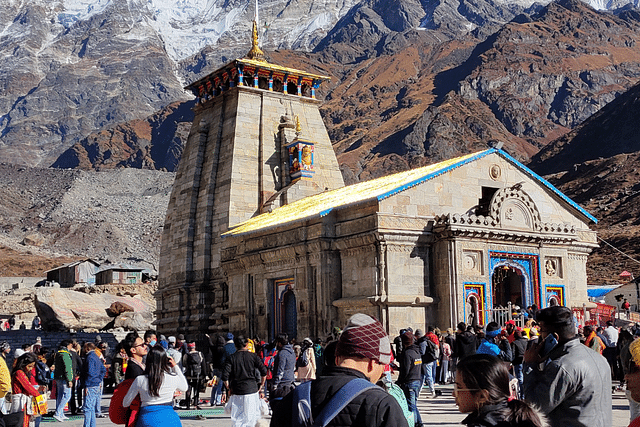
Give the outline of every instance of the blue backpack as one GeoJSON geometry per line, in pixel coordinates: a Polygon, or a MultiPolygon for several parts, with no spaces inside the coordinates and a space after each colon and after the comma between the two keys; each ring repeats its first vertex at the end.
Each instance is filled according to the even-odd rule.
{"type": "Polygon", "coordinates": [[[304,382],[294,389],[293,394],[292,422],[292,426],[297,427],[324,427],[332,420],[356,397],[363,392],[369,389],[378,387],[367,380],[360,378],[355,378],[343,386],[330,400],[321,411],[317,418],[314,421],[311,411],[310,393],[312,381],[304,382]]]}

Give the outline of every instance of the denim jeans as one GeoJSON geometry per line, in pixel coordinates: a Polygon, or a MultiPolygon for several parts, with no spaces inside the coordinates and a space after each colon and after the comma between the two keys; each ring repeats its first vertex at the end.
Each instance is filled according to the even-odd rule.
{"type": "Polygon", "coordinates": [[[64,417],[64,408],[69,401],[71,397],[71,387],[68,386],[68,382],[65,380],[56,380],[56,386],[57,390],[56,397],[56,406],[55,415],[59,417],[64,417]]]}
{"type": "Polygon", "coordinates": [[[211,399],[210,401],[212,406],[215,405],[221,405],[222,389],[223,383],[221,379],[222,371],[219,369],[213,369],[212,375],[217,377],[217,384],[212,388],[211,395],[211,399]]]}
{"type": "Polygon", "coordinates": [[[85,387],[84,412],[84,420],[83,427],[96,427],[96,414],[98,414],[100,409],[101,393],[101,386],[96,386],[92,387],[85,387]]]}
{"type": "Polygon", "coordinates": [[[429,387],[429,391],[434,394],[435,390],[435,376],[437,368],[437,360],[429,363],[423,364],[424,369],[423,384],[425,384],[429,387]]]}
{"type": "Polygon", "coordinates": [[[417,400],[420,392],[422,380],[417,380],[402,385],[402,388],[406,397],[408,406],[408,410],[414,414],[414,421],[416,425],[422,425],[421,417],[419,411],[417,407],[417,400]]]}
{"type": "Polygon", "coordinates": [[[516,379],[517,377],[519,388],[519,398],[523,398],[523,365],[521,364],[515,364],[517,365],[513,365],[514,375],[516,379]]]}

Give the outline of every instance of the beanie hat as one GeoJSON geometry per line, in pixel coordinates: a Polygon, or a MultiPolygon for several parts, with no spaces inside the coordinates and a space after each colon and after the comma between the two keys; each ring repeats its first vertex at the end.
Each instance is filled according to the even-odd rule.
{"type": "Polygon", "coordinates": [[[195,349],[196,345],[195,342],[191,342],[189,343],[188,344],[188,348],[191,349],[195,349]]]}
{"type": "Polygon", "coordinates": [[[174,343],[176,343],[176,339],[175,336],[169,336],[168,338],[168,342],[176,344],[174,343]]]}
{"type": "Polygon", "coordinates": [[[234,335],[230,332],[229,331],[226,335],[226,339],[228,340],[232,340],[234,339],[234,335]]]}
{"type": "Polygon", "coordinates": [[[414,336],[417,338],[419,338],[423,336],[424,334],[422,330],[420,329],[416,329],[414,336]]]}
{"type": "Polygon", "coordinates": [[[489,322],[491,323],[487,324],[485,333],[486,337],[491,338],[498,337],[496,336],[500,335],[501,329],[499,325],[495,322],[489,322]]]}
{"type": "Polygon", "coordinates": [[[351,317],[343,330],[337,345],[336,354],[346,356],[359,356],[376,360],[382,364],[388,365],[391,360],[391,348],[389,338],[380,322],[370,316],[361,313],[357,313],[351,317]]]}
{"type": "Polygon", "coordinates": [[[167,350],[169,346],[167,341],[165,340],[160,340],[159,342],[162,347],[166,350],[167,350]]]}

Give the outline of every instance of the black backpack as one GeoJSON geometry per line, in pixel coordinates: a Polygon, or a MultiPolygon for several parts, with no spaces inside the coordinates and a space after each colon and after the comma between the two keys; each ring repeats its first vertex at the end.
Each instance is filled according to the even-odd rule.
{"type": "Polygon", "coordinates": [[[51,370],[46,364],[41,361],[37,361],[35,366],[36,370],[36,382],[40,385],[46,385],[48,386],[51,382],[51,370]]]}
{"type": "Polygon", "coordinates": [[[191,377],[197,377],[201,375],[202,365],[203,358],[201,352],[196,352],[192,353],[188,353],[186,359],[186,376],[191,377]]]}
{"type": "Polygon", "coordinates": [[[305,348],[301,353],[297,360],[296,361],[296,368],[300,367],[304,367],[308,366],[309,362],[307,355],[307,349],[305,348]]]}
{"type": "Polygon", "coordinates": [[[439,359],[439,346],[437,345],[429,339],[425,337],[426,345],[425,353],[422,356],[422,363],[430,363],[434,361],[439,359]]]}

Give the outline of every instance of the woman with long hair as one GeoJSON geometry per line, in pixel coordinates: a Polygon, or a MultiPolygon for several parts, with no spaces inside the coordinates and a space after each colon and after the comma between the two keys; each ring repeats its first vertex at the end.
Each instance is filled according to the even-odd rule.
{"type": "Polygon", "coordinates": [[[20,356],[16,361],[15,365],[12,370],[12,395],[10,413],[24,412],[23,426],[28,427],[31,416],[27,414],[31,409],[28,405],[32,404],[30,398],[40,395],[40,391],[33,386],[31,382],[32,373],[34,369],[37,359],[35,354],[28,352],[20,356]]]}
{"type": "Polygon", "coordinates": [[[499,426],[504,427],[512,426],[525,427],[544,427],[548,425],[545,416],[525,402],[511,397],[510,381],[507,364],[495,356],[486,354],[477,354],[463,358],[458,362],[454,392],[455,401],[461,413],[471,413],[461,423],[471,427],[499,426]]]}
{"type": "Polygon", "coordinates": [[[180,420],[173,408],[173,397],[176,390],[186,392],[188,388],[187,380],[175,361],[170,357],[161,345],[156,345],[149,350],[147,355],[145,371],[144,375],[136,377],[129,390],[123,400],[123,406],[128,407],[137,395],[140,394],[141,406],[140,412],[135,427],[153,427],[161,425],[165,427],[174,427],[181,426],[180,420]]]}

